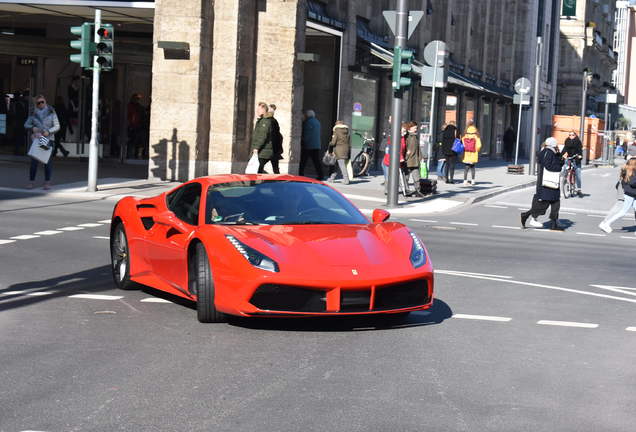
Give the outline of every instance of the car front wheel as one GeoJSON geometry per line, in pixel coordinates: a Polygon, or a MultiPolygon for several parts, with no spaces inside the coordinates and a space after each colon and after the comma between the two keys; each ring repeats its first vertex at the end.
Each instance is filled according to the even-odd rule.
{"type": "Polygon", "coordinates": [[[130,252],[124,227],[120,221],[114,228],[110,239],[111,261],[111,267],[114,281],[118,288],[125,290],[137,289],[136,283],[130,280],[130,252]]]}
{"type": "Polygon", "coordinates": [[[191,274],[191,279],[194,283],[194,290],[197,296],[197,310],[198,320],[203,323],[208,323],[221,322],[225,321],[225,315],[215,309],[215,289],[208,257],[205,248],[202,243],[197,243],[196,248],[191,267],[190,267],[194,274],[191,274]]]}

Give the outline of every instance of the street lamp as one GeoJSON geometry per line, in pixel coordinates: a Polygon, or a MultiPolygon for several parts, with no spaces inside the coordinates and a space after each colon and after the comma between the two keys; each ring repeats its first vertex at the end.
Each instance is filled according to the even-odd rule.
{"type": "Polygon", "coordinates": [[[589,147],[585,146],[585,142],[586,102],[588,84],[592,82],[592,73],[588,68],[584,68],[582,75],[582,88],[581,105],[580,128],[580,132],[579,137],[583,145],[583,163],[587,166],[589,159],[589,147]]]}
{"type": "Polygon", "coordinates": [[[602,154],[602,158],[605,162],[610,158],[608,145],[609,139],[609,133],[607,132],[611,130],[608,117],[609,107],[609,103],[615,103],[615,94],[611,93],[610,94],[610,90],[614,90],[614,86],[604,81],[603,86],[605,89],[605,97],[604,120],[603,147],[602,154]]]}

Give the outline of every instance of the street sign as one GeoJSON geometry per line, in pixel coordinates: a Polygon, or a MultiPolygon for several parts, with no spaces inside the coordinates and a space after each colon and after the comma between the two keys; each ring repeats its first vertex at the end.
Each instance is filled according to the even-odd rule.
{"type": "Polygon", "coordinates": [[[429,65],[434,66],[440,67],[444,66],[447,54],[446,46],[445,42],[439,40],[435,40],[428,43],[424,50],[424,59],[429,65]]]}
{"type": "MultiPolygon", "coordinates": [[[[424,13],[423,11],[409,11],[408,22],[407,39],[410,38],[422,17],[424,13]]],[[[392,10],[387,11],[383,11],[383,15],[393,34],[395,34],[396,30],[397,23],[396,12],[392,10]]]]}
{"type": "Polygon", "coordinates": [[[528,94],[516,94],[514,95],[513,96],[513,104],[522,105],[530,105],[530,95],[528,94]]]}
{"type": "Polygon", "coordinates": [[[532,84],[529,79],[525,78],[526,77],[522,77],[515,81],[514,88],[516,92],[517,93],[521,95],[525,95],[529,94],[532,88],[532,84]]]}
{"type": "Polygon", "coordinates": [[[611,104],[617,103],[617,94],[615,93],[607,93],[606,96],[606,103],[613,103],[611,104]]]}
{"type": "Polygon", "coordinates": [[[433,83],[435,83],[435,87],[440,88],[446,87],[448,77],[448,73],[447,68],[441,67],[436,68],[428,66],[422,66],[422,69],[420,85],[424,87],[433,87],[433,83]]]}

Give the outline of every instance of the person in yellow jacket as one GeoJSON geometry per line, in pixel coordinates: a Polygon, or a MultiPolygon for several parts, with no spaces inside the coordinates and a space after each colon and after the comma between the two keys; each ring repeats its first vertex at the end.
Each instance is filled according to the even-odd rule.
{"type": "Polygon", "coordinates": [[[465,165],[464,172],[464,185],[475,184],[475,165],[477,164],[479,157],[479,153],[481,149],[481,142],[478,129],[474,125],[470,125],[461,139],[464,146],[464,151],[462,161],[465,165]],[[468,172],[471,171],[471,181],[468,180],[468,172]]]}

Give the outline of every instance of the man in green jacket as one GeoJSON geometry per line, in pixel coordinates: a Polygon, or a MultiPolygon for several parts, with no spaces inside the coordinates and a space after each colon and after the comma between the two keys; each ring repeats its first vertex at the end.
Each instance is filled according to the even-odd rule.
{"type": "Polygon", "coordinates": [[[278,174],[278,159],[274,157],[272,136],[273,132],[272,117],[268,112],[268,105],[263,102],[259,102],[256,110],[256,114],[258,118],[252,136],[252,140],[251,147],[252,151],[258,155],[259,162],[258,173],[266,173],[264,167],[267,162],[271,162],[274,172],[278,174]]]}

